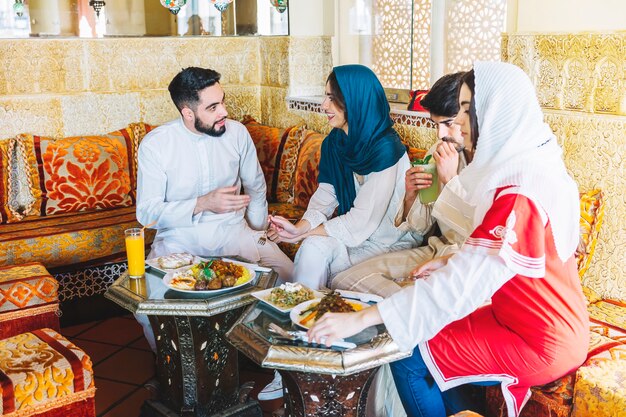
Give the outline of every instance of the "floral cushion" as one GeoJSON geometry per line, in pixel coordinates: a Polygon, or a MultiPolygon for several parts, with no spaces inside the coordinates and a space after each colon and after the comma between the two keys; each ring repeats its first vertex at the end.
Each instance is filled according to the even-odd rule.
{"type": "Polygon", "coordinates": [[[591,262],[597,241],[604,214],[604,201],[602,192],[596,189],[580,195],[580,243],[576,253],[576,258],[578,267],[579,275],[582,279],[591,262]]]}
{"type": "MultiPolygon", "coordinates": [[[[41,329],[0,340],[0,376],[2,380],[1,388],[0,415],[30,416],[77,402],[93,398],[95,394],[94,380],[91,359],[82,350],[53,330],[49,329],[41,329]]],[[[95,409],[93,412],[85,415],[95,415],[95,409]]]]}
{"type": "Polygon", "coordinates": [[[27,148],[30,175],[33,179],[33,192],[36,202],[35,207],[40,207],[40,215],[46,215],[133,206],[134,200],[131,190],[134,188],[131,182],[129,164],[132,154],[128,150],[133,148],[129,138],[123,131],[115,131],[103,136],[86,136],[70,137],[56,140],[52,138],[29,135],[21,135],[21,141],[27,148]],[[36,156],[36,166],[31,156],[34,152],[36,156]]]}
{"type": "Polygon", "coordinates": [[[576,379],[571,417],[622,416],[626,416],[626,345],[620,344],[590,359],[578,369],[576,379]]]}
{"type": "Polygon", "coordinates": [[[267,188],[267,197],[269,202],[276,202],[276,188],[275,179],[277,175],[277,158],[280,159],[279,153],[281,145],[285,142],[292,127],[284,129],[259,124],[255,119],[250,116],[244,116],[242,122],[246,127],[255,145],[257,151],[257,155],[265,177],[267,188]]]}
{"type": "Polygon", "coordinates": [[[294,176],[294,205],[301,208],[306,209],[311,197],[316,190],[318,185],[317,179],[319,162],[321,154],[321,145],[325,137],[324,135],[313,131],[306,131],[303,136],[294,176]]]}

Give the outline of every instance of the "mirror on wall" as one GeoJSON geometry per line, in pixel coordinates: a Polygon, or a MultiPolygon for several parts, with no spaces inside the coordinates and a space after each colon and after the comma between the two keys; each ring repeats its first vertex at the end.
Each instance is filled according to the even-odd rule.
{"type": "Polygon", "coordinates": [[[244,36],[267,35],[289,35],[289,25],[287,0],[92,0],[0,0],[0,38],[59,37],[82,37],[86,38],[156,36],[244,36]]]}

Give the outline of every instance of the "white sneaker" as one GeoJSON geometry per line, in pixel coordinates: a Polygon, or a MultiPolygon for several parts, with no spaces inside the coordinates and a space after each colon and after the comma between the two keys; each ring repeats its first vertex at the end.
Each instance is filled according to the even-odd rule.
{"type": "Polygon", "coordinates": [[[259,401],[265,401],[274,400],[283,397],[283,389],[282,378],[279,373],[275,370],[275,375],[273,380],[259,392],[258,397],[257,397],[259,401]]]}

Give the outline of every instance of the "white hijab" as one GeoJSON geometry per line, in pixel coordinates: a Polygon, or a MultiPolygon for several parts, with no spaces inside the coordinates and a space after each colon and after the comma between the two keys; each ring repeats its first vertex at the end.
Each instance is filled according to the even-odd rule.
{"type": "Polygon", "coordinates": [[[468,192],[468,203],[476,206],[474,228],[481,223],[486,212],[492,206],[495,189],[510,185],[519,187],[521,193],[531,198],[545,210],[552,227],[557,253],[561,260],[566,261],[574,252],[579,242],[579,208],[577,186],[567,172],[562,157],[562,150],[550,128],[543,120],[543,115],[530,80],[521,69],[511,64],[491,62],[476,62],[474,66],[475,80],[475,102],[479,134],[474,158],[467,168],[461,172],[459,179],[468,192]]]}

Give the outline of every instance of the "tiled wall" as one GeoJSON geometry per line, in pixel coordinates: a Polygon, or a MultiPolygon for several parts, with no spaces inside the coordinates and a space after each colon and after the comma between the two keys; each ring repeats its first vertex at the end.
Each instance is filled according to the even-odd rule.
{"type": "Polygon", "coordinates": [[[162,38],[52,39],[0,39],[0,139],[23,133],[31,133],[60,137],[73,135],[102,133],[121,128],[132,122],[142,121],[153,124],[160,124],[179,116],[167,93],[167,86],[174,75],[184,67],[191,66],[211,67],[221,73],[231,117],[238,120],[247,113],[267,124],[286,126],[302,119],[287,112],[285,98],[292,90],[297,93],[307,92],[322,93],[326,74],[331,70],[330,37],[239,37],[181,38],[162,38]]]}
{"type": "Polygon", "coordinates": [[[517,34],[506,36],[503,41],[503,59],[519,66],[529,74],[535,85],[548,122],[555,132],[563,148],[567,166],[582,191],[599,188],[604,191],[606,201],[604,221],[592,263],[584,279],[585,283],[605,297],[626,301],[626,179],[626,32],[605,34],[558,35],[554,34],[517,34]]]}

